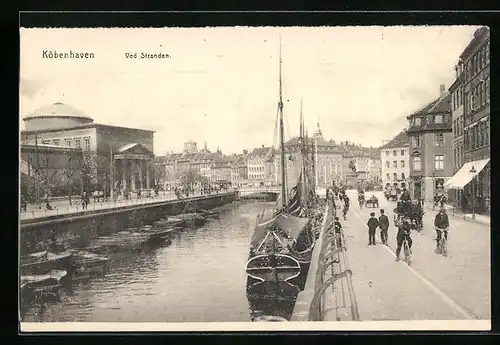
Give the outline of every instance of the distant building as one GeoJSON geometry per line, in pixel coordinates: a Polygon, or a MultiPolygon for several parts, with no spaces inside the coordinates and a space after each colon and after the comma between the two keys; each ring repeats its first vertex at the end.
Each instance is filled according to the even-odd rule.
{"type": "Polygon", "coordinates": [[[188,141],[184,143],[184,152],[188,153],[189,154],[197,153],[198,151],[197,147],[197,143],[193,141],[188,141]]]}
{"type": "Polygon", "coordinates": [[[411,115],[407,116],[409,126],[407,133],[410,139],[410,174],[411,180],[410,191],[413,198],[421,198],[430,201],[436,193],[444,192],[444,184],[453,174],[453,145],[451,105],[451,96],[446,90],[444,85],[440,85],[440,97],[428,104],[424,107],[411,115]]]}
{"type": "MultiPolygon", "coordinates": [[[[324,187],[331,185],[332,181],[339,181],[343,179],[342,157],[344,150],[340,145],[336,145],[335,141],[331,140],[324,140],[322,132],[318,121],[316,130],[312,138],[308,138],[307,149],[310,158],[314,151],[316,174],[316,184],[320,187],[324,187]]],[[[287,173],[289,182],[297,181],[300,175],[300,170],[301,163],[300,158],[300,137],[294,137],[285,143],[285,148],[287,157],[287,173]]],[[[278,158],[275,163],[278,174],[277,181],[281,182],[281,170],[278,158]]]]}
{"type": "Polygon", "coordinates": [[[272,147],[266,147],[263,145],[259,148],[255,148],[247,155],[246,159],[246,163],[248,174],[248,181],[250,184],[267,185],[276,184],[276,176],[274,166],[274,152],[272,147]]]}
{"type": "Polygon", "coordinates": [[[345,172],[351,173],[352,171],[351,167],[353,166],[357,175],[358,182],[368,182],[370,173],[370,158],[371,156],[366,147],[352,143],[347,141],[343,143],[344,152],[343,157],[343,168],[345,172]]]}
{"type": "Polygon", "coordinates": [[[50,145],[70,148],[83,149],[85,157],[91,157],[93,173],[90,180],[86,182],[84,189],[90,192],[96,190],[110,191],[111,180],[115,188],[134,191],[143,188],[151,188],[154,182],[152,178],[153,154],[153,131],[149,130],[121,127],[94,123],[93,119],[71,106],[61,103],[55,103],[39,109],[24,118],[25,130],[21,132],[21,144],[34,144],[37,140],[39,145],[50,145]]]}
{"type": "Polygon", "coordinates": [[[82,168],[83,160],[83,152],[81,149],[51,145],[38,145],[22,144],[20,148],[20,162],[21,194],[25,197],[27,202],[35,202],[38,195],[38,201],[47,196],[58,197],[56,196],[81,195],[83,188],[82,168]]]}
{"type": "Polygon", "coordinates": [[[382,183],[384,188],[395,187],[402,189],[408,187],[410,175],[410,162],[409,147],[410,145],[408,136],[405,131],[402,131],[391,140],[382,146],[380,150],[380,156],[382,176],[382,183]]]}
{"type": "MultiPolygon", "coordinates": [[[[491,196],[490,146],[490,28],[483,27],[476,31],[472,40],[465,49],[460,56],[460,61],[457,67],[457,80],[454,87],[457,108],[453,118],[459,119],[457,127],[454,123],[454,148],[458,149],[454,176],[447,186],[456,190],[463,190],[465,203],[463,207],[469,210],[473,204],[476,212],[489,212],[491,196]],[[461,120],[462,114],[461,106],[463,106],[463,120],[461,120]],[[464,147],[461,154],[460,147],[464,147]]],[[[462,193],[458,192],[458,197],[462,200],[462,193]]]]}

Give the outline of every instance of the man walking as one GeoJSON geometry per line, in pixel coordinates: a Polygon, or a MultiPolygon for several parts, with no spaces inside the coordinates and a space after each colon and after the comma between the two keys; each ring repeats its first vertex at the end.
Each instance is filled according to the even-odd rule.
{"type": "Polygon", "coordinates": [[[371,216],[367,223],[368,228],[369,232],[369,244],[367,245],[376,245],[375,240],[375,238],[376,228],[379,227],[379,222],[375,216],[375,213],[373,212],[369,214],[371,216]]]}
{"type": "Polygon", "coordinates": [[[389,222],[389,221],[388,217],[384,214],[384,209],[380,209],[380,215],[378,220],[381,231],[380,236],[381,236],[382,244],[387,245],[389,222]]]}

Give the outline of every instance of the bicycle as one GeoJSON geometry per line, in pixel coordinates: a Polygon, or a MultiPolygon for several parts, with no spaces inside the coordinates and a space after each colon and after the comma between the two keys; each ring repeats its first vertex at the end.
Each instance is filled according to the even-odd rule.
{"type": "Polygon", "coordinates": [[[439,253],[440,254],[446,257],[448,252],[447,251],[447,239],[445,235],[445,232],[447,235],[448,229],[437,229],[436,227],[436,231],[438,231],[442,232],[441,237],[439,243],[438,249],[439,253]]]}
{"type": "Polygon", "coordinates": [[[403,242],[403,246],[405,257],[405,261],[407,264],[407,265],[411,266],[411,251],[408,244],[407,238],[406,235],[403,242]]]}

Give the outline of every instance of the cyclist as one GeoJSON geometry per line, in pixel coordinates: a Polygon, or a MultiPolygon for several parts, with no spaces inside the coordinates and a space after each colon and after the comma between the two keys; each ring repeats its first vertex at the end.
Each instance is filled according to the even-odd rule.
{"type": "Polygon", "coordinates": [[[402,246],[405,239],[407,240],[409,249],[410,249],[410,253],[411,255],[412,240],[410,234],[411,236],[411,230],[408,218],[404,217],[401,222],[398,222],[398,231],[396,239],[397,241],[396,257],[396,261],[400,261],[400,258],[399,258],[402,246]]]}
{"type": "Polygon", "coordinates": [[[442,232],[444,232],[444,237],[446,241],[448,239],[449,221],[448,216],[444,207],[441,207],[438,214],[436,215],[434,223],[435,228],[437,235],[436,241],[437,243],[437,249],[439,250],[440,241],[441,241],[442,232]]]}

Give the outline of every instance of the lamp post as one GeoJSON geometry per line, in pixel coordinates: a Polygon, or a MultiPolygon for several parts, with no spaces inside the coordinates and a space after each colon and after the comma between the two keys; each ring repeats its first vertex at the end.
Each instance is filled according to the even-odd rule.
{"type": "Polygon", "coordinates": [[[474,175],[472,182],[472,219],[475,220],[475,177],[476,171],[473,165],[470,171],[470,172],[470,173],[474,175]]]}

